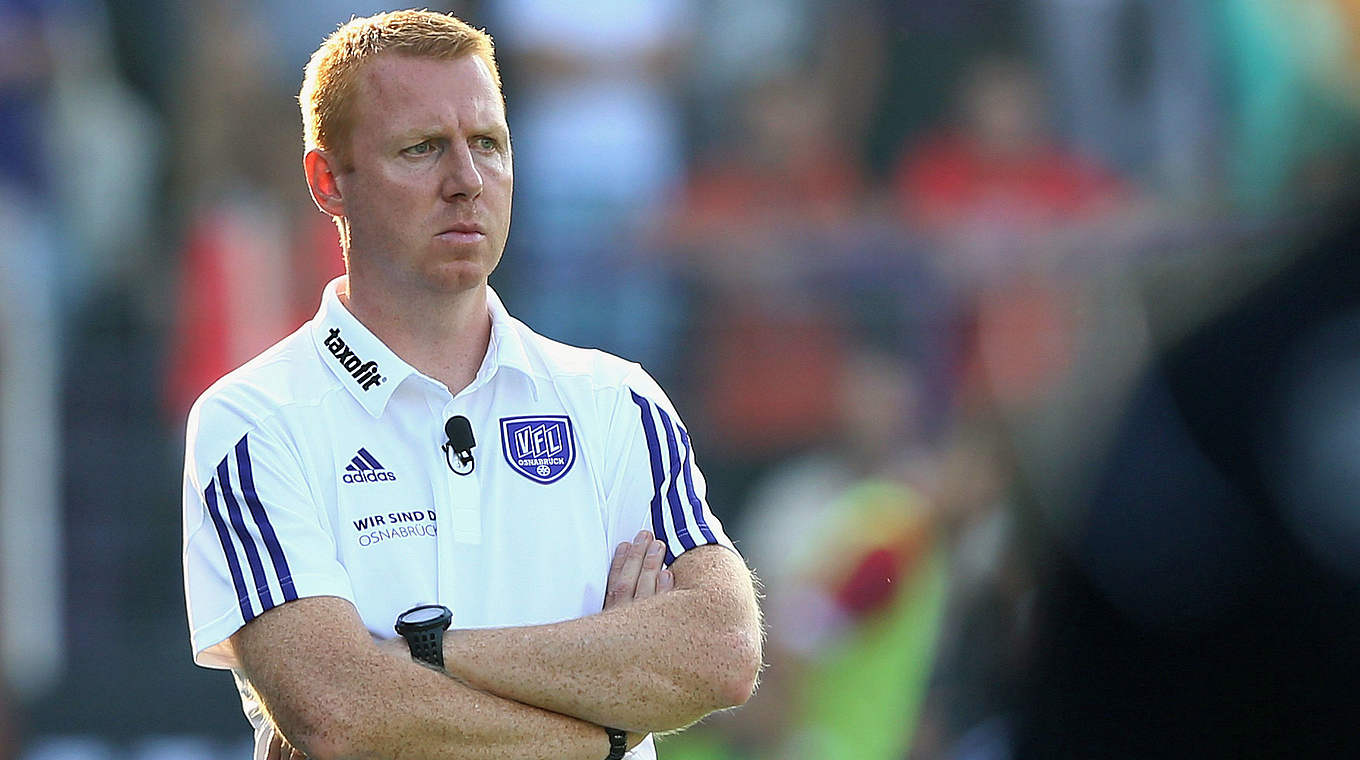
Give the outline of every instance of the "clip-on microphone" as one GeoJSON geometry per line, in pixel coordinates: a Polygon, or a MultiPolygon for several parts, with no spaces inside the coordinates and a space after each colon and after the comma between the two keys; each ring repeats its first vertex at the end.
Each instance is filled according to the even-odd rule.
{"type": "Polygon", "coordinates": [[[471,425],[466,417],[459,415],[446,420],[445,430],[448,441],[440,447],[444,452],[449,469],[457,475],[469,475],[475,468],[475,463],[472,451],[476,444],[471,425]]]}

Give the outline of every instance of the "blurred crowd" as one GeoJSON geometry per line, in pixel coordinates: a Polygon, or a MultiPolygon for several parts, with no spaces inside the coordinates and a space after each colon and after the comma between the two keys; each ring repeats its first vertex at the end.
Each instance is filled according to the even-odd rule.
{"type": "MultiPolygon", "coordinates": [[[[503,69],[517,180],[512,239],[492,283],[512,312],[546,335],[638,360],[669,389],[691,426],[714,507],[763,583],[768,667],[750,705],[659,743],[669,760],[1000,760],[1016,758],[1266,755],[1360,717],[1354,695],[1328,689],[1360,671],[1350,636],[1360,632],[1360,398],[1360,319],[1350,198],[1360,164],[1360,11],[1344,0],[646,0],[472,0],[440,6],[492,32],[503,69]],[[1296,725],[1274,707],[1270,693],[1306,707],[1296,725]]],[[[180,583],[178,506],[184,414],[205,386],[309,319],[325,282],[343,270],[333,224],[313,207],[301,175],[297,90],[308,53],[342,21],[388,7],[364,0],[0,0],[0,398],[0,759],[236,757],[247,739],[228,677],[191,667],[180,583]]]]}

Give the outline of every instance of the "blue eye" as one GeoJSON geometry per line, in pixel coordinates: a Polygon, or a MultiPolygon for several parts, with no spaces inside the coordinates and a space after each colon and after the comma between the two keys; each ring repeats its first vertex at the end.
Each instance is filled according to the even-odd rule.
{"type": "Polygon", "coordinates": [[[408,155],[417,156],[426,155],[434,151],[435,147],[431,141],[427,140],[405,148],[402,152],[408,155]]]}
{"type": "Polygon", "coordinates": [[[499,142],[494,138],[486,136],[480,136],[474,139],[474,144],[477,149],[489,152],[498,150],[499,146],[499,142]]]}

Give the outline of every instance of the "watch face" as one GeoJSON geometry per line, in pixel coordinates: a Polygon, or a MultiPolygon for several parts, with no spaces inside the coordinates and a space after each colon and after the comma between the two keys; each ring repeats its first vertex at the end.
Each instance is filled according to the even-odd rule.
{"type": "Polygon", "coordinates": [[[402,614],[400,618],[400,622],[410,625],[419,625],[437,621],[445,614],[446,608],[439,605],[426,605],[428,606],[417,607],[402,614]]]}

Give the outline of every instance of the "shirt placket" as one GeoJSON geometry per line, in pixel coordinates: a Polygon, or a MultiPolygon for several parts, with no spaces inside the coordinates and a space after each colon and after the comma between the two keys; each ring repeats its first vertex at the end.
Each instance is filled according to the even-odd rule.
{"type": "MultiPolygon", "coordinates": [[[[473,453],[474,466],[470,472],[461,474],[453,471],[449,463],[456,455],[451,451],[440,451],[445,460],[443,470],[444,492],[449,504],[451,538],[455,543],[480,544],[482,539],[480,506],[479,471],[477,460],[483,456],[482,446],[475,446],[473,453]]],[[[444,406],[442,421],[446,421],[460,415],[467,416],[455,399],[444,406]]]]}
{"type": "MultiPolygon", "coordinates": [[[[458,590],[471,580],[460,571],[460,557],[467,552],[467,546],[481,544],[481,524],[476,471],[467,475],[456,475],[448,465],[445,451],[441,447],[431,450],[431,459],[429,472],[433,502],[438,516],[436,537],[437,553],[436,563],[437,593],[439,601],[454,610],[455,626],[459,620],[458,590]]],[[[437,416],[438,440],[445,441],[444,423],[459,412],[452,401],[442,404],[432,399],[430,406],[431,416],[437,416]]],[[[449,399],[445,391],[444,400],[449,399]]]]}

